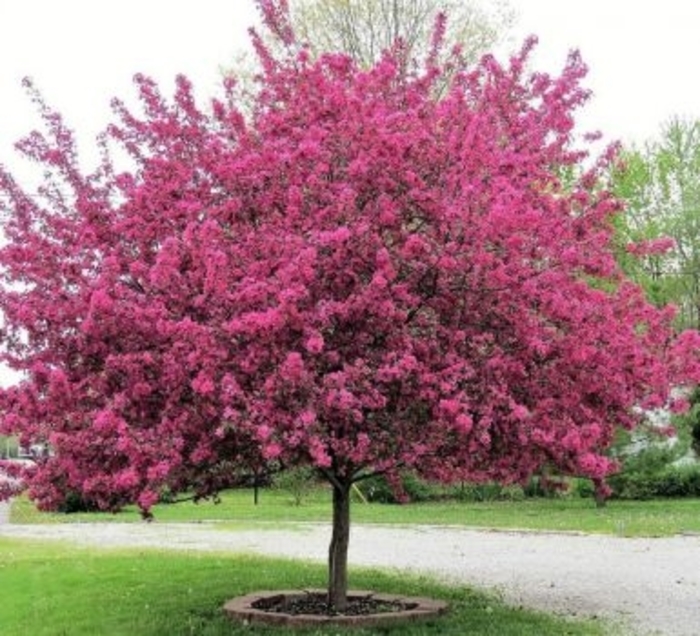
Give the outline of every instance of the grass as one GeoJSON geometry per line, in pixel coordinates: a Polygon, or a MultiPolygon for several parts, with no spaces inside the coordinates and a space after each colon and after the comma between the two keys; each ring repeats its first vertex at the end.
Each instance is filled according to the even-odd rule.
{"type": "MultiPolygon", "coordinates": [[[[250,636],[280,634],[279,630],[233,624],[223,615],[221,608],[225,600],[254,590],[315,587],[324,587],[325,571],[322,567],[306,563],[251,557],[173,553],[158,551],[96,550],[0,538],[0,589],[4,590],[0,610],[0,625],[3,636],[80,636],[243,635],[250,636]]],[[[423,595],[447,600],[452,608],[448,615],[428,622],[378,630],[311,629],[294,632],[303,635],[331,636],[380,634],[399,636],[475,635],[514,636],[601,635],[610,627],[595,621],[572,622],[540,613],[507,607],[494,596],[463,587],[451,588],[423,579],[370,570],[352,570],[351,587],[411,595],[423,595]]]]}
{"type": "MultiPolygon", "coordinates": [[[[395,505],[354,503],[351,516],[354,523],[458,525],[479,528],[569,531],[627,536],[669,536],[681,533],[700,533],[700,499],[675,499],[644,501],[610,501],[604,509],[597,509],[591,499],[569,498],[527,499],[523,501],[467,502],[452,501],[395,505]]],[[[237,490],[223,493],[221,503],[206,502],[160,505],[154,510],[157,520],[167,522],[186,522],[211,521],[226,522],[226,527],[248,526],[267,523],[284,524],[305,521],[329,522],[331,513],[330,493],[325,489],[319,488],[306,498],[301,506],[293,505],[291,494],[275,489],[262,491],[259,505],[254,505],[251,490],[237,490]]],[[[75,522],[105,520],[129,522],[139,519],[136,509],[128,509],[118,515],[100,514],[50,514],[37,512],[29,501],[20,498],[13,503],[11,518],[15,523],[30,523],[75,522]]]]}

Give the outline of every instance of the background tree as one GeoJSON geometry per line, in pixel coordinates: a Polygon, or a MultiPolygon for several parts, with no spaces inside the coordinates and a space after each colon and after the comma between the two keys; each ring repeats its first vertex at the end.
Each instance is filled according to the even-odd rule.
{"type": "MultiPolygon", "coordinates": [[[[450,79],[445,64],[451,47],[458,44],[463,61],[474,63],[497,44],[505,41],[515,20],[515,14],[507,0],[485,3],[478,0],[286,0],[284,4],[291,18],[291,30],[312,55],[331,52],[345,53],[351,56],[359,66],[366,68],[377,62],[384,51],[393,47],[399,39],[403,44],[403,58],[405,63],[421,64],[429,53],[433,28],[439,14],[449,15],[443,35],[449,46],[440,48],[438,64],[443,66],[442,81],[436,85],[436,90],[444,89],[450,79]]],[[[250,101],[256,89],[254,78],[258,71],[257,60],[244,50],[223,74],[236,78],[238,94],[250,101]]],[[[261,36],[267,48],[281,56],[289,42],[286,35],[263,30],[261,36]]]]}
{"type": "Polygon", "coordinates": [[[651,300],[659,306],[673,302],[679,309],[677,323],[679,327],[700,327],[700,122],[675,119],[664,128],[660,140],[648,144],[642,149],[631,148],[622,154],[622,167],[613,172],[614,191],[626,202],[626,214],[618,220],[622,266],[645,290],[651,300]]]}
{"type": "MultiPolygon", "coordinates": [[[[329,555],[329,601],[340,610],[346,605],[351,486],[378,473],[395,480],[404,468],[432,480],[522,482],[545,465],[601,481],[614,465],[603,454],[617,426],[632,428],[640,418],[637,408],[667,403],[670,387],[699,377],[697,332],[673,338],[670,311],[654,308],[622,274],[613,257],[611,217],[620,205],[610,193],[596,187],[605,158],[564,188],[558,177],[560,167],[582,163],[586,150],[571,145],[574,112],[585,100],[583,63],[573,54],[560,77],[525,73],[530,42],[505,67],[489,57],[451,73],[450,89],[440,96],[433,90],[442,70],[434,62],[412,73],[389,53],[367,70],[342,54],[276,58],[256,39],[264,73],[250,120],[232,99],[215,101],[209,112],[195,105],[189,81],[180,77],[172,102],[164,99],[150,79],[137,78],[143,113],[134,113],[115,101],[117,120],[102,139],[127,151],[137,166],[121,173],[108,158],[95,174],[85,175],[78,168],[72,136],[58,115],[39,102],[48,132],[31,134],[19,147],[44,168],[47,179],[38,199],[28,195],[5,169],[0,174],[6,242],[0,250],[0,307],[5,315],[2,361],[27,375],[25,381],[0,392],[1,432],[19,434],[23,443],[48,442],[53,452],[24,475],[30,496],[44,509],[60,507],[66,492],[76,491],[107,510],[135,501],[147,515],[162,492],[212,496],[230,484],[240,469],[274,459],[286,467],[312,466],[333,492],[333,529],[329,555]]],[[[290,42],[293,36],[282,2],[260,1],[271,29],[290,42]]]]}
{"type": "Polygon", "coordinates": [[[503,38],[513,24],[514,14],[507,2],[480,3],[476,0],[291,0],[290,5],[293,25],[299,39],[310,44],[314,52],[334,51],[347,53],[361,66],[368,67],[378,61],[384,51],[390,49],[399,38],[404,44],[408,59],[423,59],[428,52],[432,29],[437,15],[443,13],[449,16],[445,40],[450,44],[460,44],[465,59],[474,62],[503,38]]]}

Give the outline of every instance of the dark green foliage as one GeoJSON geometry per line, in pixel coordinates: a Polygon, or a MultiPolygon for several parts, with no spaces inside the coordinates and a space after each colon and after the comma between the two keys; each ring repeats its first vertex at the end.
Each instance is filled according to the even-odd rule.
{"type": "Polygon", "coordinates": [[[581,498],[594,498],[595,494],[595,487],[591,480],[586,478],[577,478],[572,481],[570,488],[571,492],[581,498]]]}
{"type": "Polygon", "coordinates": [[[700,463],[681,466],[668,465],[655,472],[643,471],[632,473],[623,473],[610,479],[610,484],[613,489],[613,497],[621,499],[631,499],[642,500],[660,497],[700,497],[700,463]]]}
{"type": "Polygon", "coordinates": [[[678,418],[679,422],[679,426],[687,430],[689,435],[689,443],[692,450],[699,459],[700,457],[700,387],[696,387],[689,399],[691,406],[688,412],[678,418]]]}
{"type": "Polygon", "coordinates": [[[90,512],[96,512],[100,509],[98,505],[82,495],[79,492],[71,490],[71,491],[66,492],[64,500],[61,506],[59,507],[58,512],[68,514],[90,512]]]}
{"type": "Polygon", "coordinates": [[[700,457],[700,420],[693,425],[691,432],[692,438],[691,445],[692,443],[692,448],[695,454],[700,457]]]}
{"type": "Polygon", "coordinates": [[[672,416],[671,423],[675,430],[675,439],[671,440],[660,432],[654,425],[648,424],[636,432],[634,439],[629,433],[621,432],[613,447],[613,452],[620,462],[621,468],[619,472],[608,479],[613,498],[646,500],[657,497],[677,497],[700,496],[700,463],[695,463],[687,457],[693,442],[693,431],[700,417],[700,392],[697,388],[688,398],[691,404],[690,410],[683,414],[672,416]]]}
{"type": "MultiPolygon", "coordinates": [[[[680,442],[675,444],[652,443],[638,451],[624,456],[621,471],[609,478],[608,482],[612,489],[614,498],[625,499],[649,499],[657,497],[677,497],[700,496],[700,463],[677,464],[678,459],[682,456],[687,445],[680,442]]],[[[680,433],[681,423],[676,423],[680,433]]]]}
{"type": "Polygon", "coordinates": [[[471,502],[521,501],[527,497],[526,492],[523,487],[515,485],[504,485],[493,483],[477,484],[463,483],[457,487],[453,487],[449,492],[449,496],[460,501],[471,502]]]}
{"type": "Polygon", "coordinates": [[[495,483],[477,483],[463,482],[452,485],[441,485],[428,482],[411,473],[401,474],[401,484],[398,492],[384,476],[376,476],[359,482],[358,486],[363,496],[368,502],[393,504],[400,503],[411,503],[443,501],[447,500],[467,502],[520,501],[526,497],[526,492],[522,487],[515,485],[503,485],[495,483]]]}
{"type": "Polygon", "coordinates": [[[377,503],[391,503],[424,502],[435,498],[436,488],[412,473],[408,472],[402,474],[400,478],[401,482],[398,490],[382,475],[377,475],[357,483],[359,489],[363,496],[368,502],[377,503]]]}
{"type": "MultiPolygon", "coordinates": [[[[642,446],[640,450],[620,454],[621,466],[620,472],[610,477],[607,482],[612,489],[614,498],[629,499],[648,499],[655,496],[653,484],[655,480],[677,457],[677,453],[670,445],[660,443],[655,439],[647,439],[642,442],[642,446]]],[[[626,438],[627,444],[630,438],[626,438]]]]}

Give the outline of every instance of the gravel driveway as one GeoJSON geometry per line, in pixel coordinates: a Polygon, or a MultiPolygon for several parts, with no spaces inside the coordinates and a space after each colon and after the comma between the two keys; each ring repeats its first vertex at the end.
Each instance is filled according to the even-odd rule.
{"type": "MultiPolygon", "coordinates": [[[[372,526],[355,524],[352,530],[350,560],[351,564],[399,568],[433,575],[443,580],[496,588],[508,602],[566,615],[602,617],[626,626],[625,633],[677,636],[698,636],[700,632],[700,537],[686,536],[657,539],[628,539],[606,536],[499,531],[495,532],[440,526],[372,526]]],[[[108,523],[45,525],[0,525],[0,536],[66,540],[84,545],[109,546],[165,547],[172,549],[248,552],[325,561],[330,529],[326,524],[286,524],[284,529],[220,530],[209,524],[169,524],[156,522],[151,524],[108,523]]]]}

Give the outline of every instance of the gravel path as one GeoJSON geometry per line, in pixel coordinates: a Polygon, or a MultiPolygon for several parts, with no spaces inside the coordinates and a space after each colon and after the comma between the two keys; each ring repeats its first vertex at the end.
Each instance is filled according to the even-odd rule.
{"type": "MultiPolygon", "coordinates": [[[[443,580],[496,588],[508,602],[571,616],[598,616],[626,626],[626,633],[637,635],[696,636],[700,633],[700,537],[686,536],[658,539],[625,539],[616,537],[500,531],[494,532],[439,526],[366,526],[355,524],[352,530],[350,564],[399,568],[433,575],[443,580]]],[[[325,561],[330,529],[326,524],[286,524],[284,529],[220,530],[209,524],[155,524],[110,523],[45,525],[0,525],[0,536],[63,540],[102,547],[110,546],[163,547],[171,549],[248,552],[325,561]]]]}

